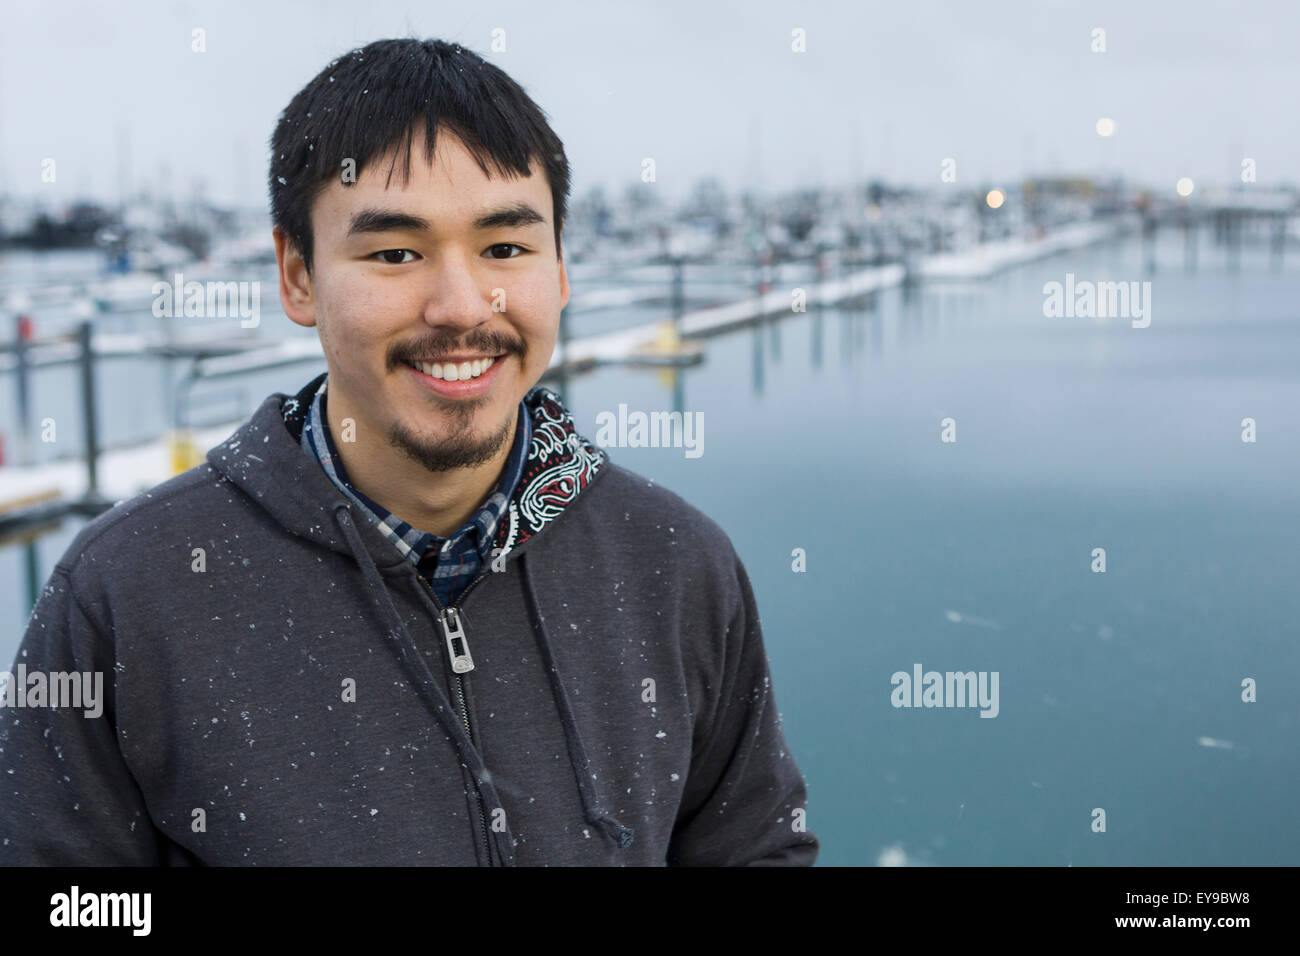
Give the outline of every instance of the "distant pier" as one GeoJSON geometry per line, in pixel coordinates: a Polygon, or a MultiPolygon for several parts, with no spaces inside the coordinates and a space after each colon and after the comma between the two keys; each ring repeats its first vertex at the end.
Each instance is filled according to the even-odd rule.
{"type": "MultiPolygon", "coordinates": [[[[95,362],[115,357],[152,355],[193,361],[175,396],[177,409],[189,408],[189,389],[197,384],[283,366],[325,361],[316,336],[268,340],[256,337],[189,338],[172,335],[97,333],[87,321],[75,335],[42,341],[16,341],[0,345],[0,370],[14,373],[18,381],[20,417],[26,420],[29,402],[26,376],[32,369],[61,364],[80,365],[85,423],[82,458],[31,466],[7,464],[0,469],[0,541],[69,513],[93,514],[167,479],[179,468],[201,460],[202,452],[226,439],[243,419],[198,430],[188,429],[185,412],[176,412],[178,431],[132,448],[100,450],[96,438],[93,382],[95,362]]],[[[612,365],[673,366],[700,362],[702,339],[793,312],[794,290],[800,287],[807,309],[854,302],[903,283],[982,279],[1018,265],[1151,227],[1155,213],[1146,218],[1131,215],[1068,225],[1037,238],[992,240],[961,252],[943,252],[917,259],[862,268],[838,277],[827,276],[824,266],[805,281],[775,289],[768,269],[759,269],[753,291],[726,304],[686,311],[682,263],[676,263],[670,281],[593,292],[583,300],[605,306],[652,302],[668,296],[671,317],[605,333],[569,340],[563,314],[559,344],[542,381],[612,365]]],[[[1163,211],[1158,221],[1170,222],[1170,210],[1163,211]]]]}

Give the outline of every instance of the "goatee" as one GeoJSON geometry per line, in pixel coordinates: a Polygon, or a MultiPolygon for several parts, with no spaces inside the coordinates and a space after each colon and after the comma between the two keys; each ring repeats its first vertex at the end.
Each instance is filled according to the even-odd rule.
{"type": "Polygon", "coordinates": [[[485,437],[478,436],[472,427],[478,403],[460,403],[451,417],[452,436],[433,443],[416,435],[399,422],[393,425],[389,433],[389,444],[422,465],[430,472],[440,473],[459,468],[475,467],[491,461],[514,433],[514,415],[507,417],[499,428],[485,437]]]}

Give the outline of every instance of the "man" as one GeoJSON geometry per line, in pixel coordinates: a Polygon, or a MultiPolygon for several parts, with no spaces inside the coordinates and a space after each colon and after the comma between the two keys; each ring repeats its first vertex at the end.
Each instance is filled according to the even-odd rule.
{"type": "Polygon", "coordinates": [[[745,570],[721,528],[675,495],[620,467],[580,434],[557,394],[536,384],[550,362],[569,288],[559,245],[570,178],[562,146],[536,106],[506,74],[456,45],[399,39],[374,43],[331,64],[291,101],[272,136],[271,195],[282,304],[291,321],[317,329],[329,369],[293,396],[276,393],[202,464],[88,523],[60,561],[33,612],[18,658],[28,672],[105,674],[103,716],[58,707],[0,711],[0,862],[61,864],[809,865],[819,846],[806,824],[806,786],[781,734],[754,598],[745,570]]]}

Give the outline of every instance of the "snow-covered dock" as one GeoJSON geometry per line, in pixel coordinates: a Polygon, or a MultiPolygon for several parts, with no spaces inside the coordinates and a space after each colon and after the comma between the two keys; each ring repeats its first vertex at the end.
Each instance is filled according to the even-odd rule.
{"type": "MultiPolygon", "coordinates": [[[[916,278],[928,280],[983,278],[1009,267],[1107,239],[1126,229],[1128,221],[1077,223],[1038,239],[1012,239],[988,243],[966,252],[932,256],[916,264],[916,278]]],[[[195,462],[206,450],[227,438],[241,422],[234,421],[181,436],[180,448],[169,435],[140,446],[104,451],[98,456],[98,493],[111,500],[123,500],[172,476],[181,462],[195,462]]],[[[568,342],[553,355],[549,370],[574,370],[662,358],[666,321],[656,321],[568,342]]],[[[295,337],[261,345],[254,339],[210,343],[209,356],[195,360],[195,378],[205,380],[323,358],[319,341],[314,337],[295,337]]],[[[0,517],[53,497],[74,500],[88,493],[86,464],[78,458],[35,466],[0,468],[0,517]]],[[[672,338],[690,341],[748,325],[769,316],[791,313],[795,289],[781,286],[725,305],[688,312],[677,320],[672,338]]],[[[841,277],[806,283],[803,290],[808,308],[851,301],[904,282],[908,271],[902,264],[867,268],[841,277]]],[[[205,353],[201,341],[164,341],[155,336],[94,335],[94,351],[106,355],[177,349],[194,357],[205,353]]],[[[75,346],[59,343],[38,356],[35,346],[29,354],[30,359],[73,361],[75,346]]],[[[630,301],[645,296],[639,289],[625,297],[630,301]]]]}

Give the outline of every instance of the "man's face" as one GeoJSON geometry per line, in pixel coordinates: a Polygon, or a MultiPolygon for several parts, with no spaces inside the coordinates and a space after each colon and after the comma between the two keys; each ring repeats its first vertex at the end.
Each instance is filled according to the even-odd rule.
{"type": "Polygon", "coordinates": [[[458,138],[440,130],[432,165],[425,165],[423,136],[417,135],[411,149],[411,176],[402,185],[399,169],[386,189],[390,157],[369,163],[353,184],[331,181],[310,210],[314,241],[309,301],[285,309],[300,324],[317,326],[329,368],[331,418],[337,409],[432,471],[485,464],[511,440],[514,409],[548,366],[556,342],[560,312],[570,297],[567,276],[555,249],[551,188],[535,160],[528,179],[488,179],[458,138]]]}

